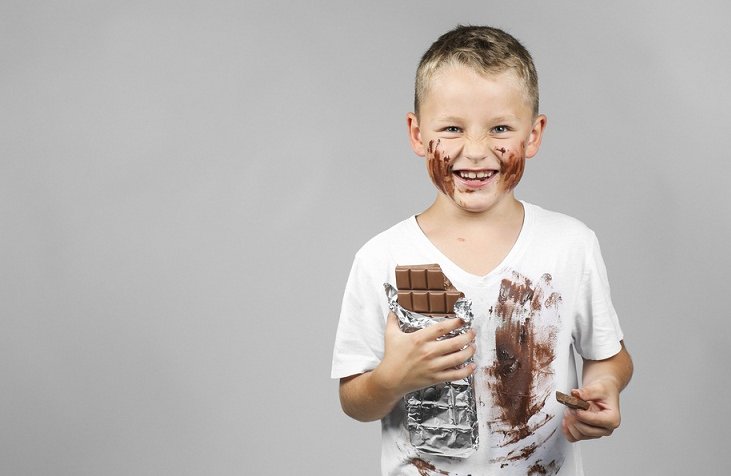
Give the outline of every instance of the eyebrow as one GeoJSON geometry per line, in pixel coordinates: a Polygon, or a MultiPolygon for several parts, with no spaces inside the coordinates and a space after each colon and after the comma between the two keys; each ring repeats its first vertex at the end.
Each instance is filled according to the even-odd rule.
{"type": "Polygon", "coordinates": [[[507,115],[503,116],[499,116],[492,119],[492,121],[497,122],[503,122],[516,121],[520,119],[517,116],[513,115],[507,115]]]}
{"type": "MultiPolygon", "coordinates": [[[[490,119],[491,122],[504,122],[517,121],[520,119],[514,115],[504,115],[496,117],[490,119]]],[[[446,116],[444,117],[438,117],[435,121],[442,122],[458,122],[464,119],[457,116],[446,116]]]]}
{"type": "Polygon", "coordinates": [[[437,121],[442,122],[457,122],[462,120],[462,118],[455,116],[447,116],[445,117],[440,117],[436,118],[437,121]]]}

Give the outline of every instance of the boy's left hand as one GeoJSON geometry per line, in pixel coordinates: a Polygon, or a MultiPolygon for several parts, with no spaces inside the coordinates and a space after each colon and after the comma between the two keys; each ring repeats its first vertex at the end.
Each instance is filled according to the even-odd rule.
{"type": "Polygon", "coordinates": [[[579,389],[572,390],[571,394],[589,402],[591,407],[587,410],[566,409],[562,424],[562,429],[568,441],[575,442],[582,440],[593,439],[611,435],[620,424],[621,418],[619,407],[619,391],[614,381],[601,379],[593,382],[579,389]]]}

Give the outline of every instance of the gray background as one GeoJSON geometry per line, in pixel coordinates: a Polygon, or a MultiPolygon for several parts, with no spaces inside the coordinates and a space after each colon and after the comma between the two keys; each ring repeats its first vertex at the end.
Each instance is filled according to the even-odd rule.
{"type": "Polygon", "coordinates": [[[518,189],[519,197],[581,218],[599,234],[636,374],[623,399],[623,425],[612,438],[583,444],[588,475],[646,475],[723,474],[731,464],[727,365],[731,361],[728,289],[731,201],[728,194],[731,110],[728,7],[726,2],[515,2],[247,2],[223,1],[41,2],[4,0],[0,14],[0,475],[209,475],[376,474],[379,466],[379,425],[352,422],[340,412],[336,382],[328,379],[341,295],[354,251],[370,236],[428,205],[435,194],[421,162],[408,147],[404,114],[411,109],[412,79],[419,56],[437,36],[458,23],[490,24],[511,31],[532,51],[539,71],[543,112],[550,118],[544,144],[518,189]]]}

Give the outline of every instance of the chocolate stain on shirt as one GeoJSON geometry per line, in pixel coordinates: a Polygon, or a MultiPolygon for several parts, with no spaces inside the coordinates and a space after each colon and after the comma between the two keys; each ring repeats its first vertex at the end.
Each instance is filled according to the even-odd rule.
{"type": "Polygon", "coordinates": [[[449,472],[439,470],[432,464],[422,459],[418,458],[411,458],[410,462],[419,472],[420,476],[428,476],[436,474],[445,475],[449,475],[449,472]]]}
{"type": "Polygon", "coordinates": [[[439,150],[440,140],[430,140],[428,147],[428,152],[427,156],[428,162],[428,172],[433,182],[437,188],[451,198],[454,193],[454,180],[452,174],[452,169],[453,161],[450,157],[439,150]]]}
{"type": "Polygon", "coordinates": [[[557,474],[558,470],[560,469],[560,465],[557,464],[556,461],[552,461],[544,466],[540,460],[528,468],[527,476],[534,476],[553,475],[557,474]]]}
{"type": "Polygon", "coordinates": [[[541,440],[531,443],[523,447],[512,451],[505,456],[502,460],[505,461],[511,461],[526,460],[533,455],[534,452],[539,448],[555,434],[558,428],[554,428],[554,430],[547,436],[541,440]]]}
{"type": "MultiPolygon", "coordinates": [[[[547,299],[543,296],[550,285],[551,277],[546,273],[537,284],[517,273],[513,273],[512,279],[503,279],[493,316],[498,320],[495,335],[496,358],[493,365],[484,370],[489,377],[487,381],[496,407],[496,418],[492,426],[494,431],[504,434],[503,446],[520,441],[530,435],[550,421],[553,415],[537,415],[543,408],[552,388],[553,371],[551,365],[556,356],[554,351],[557,329],[556,323],[541,322],[541,313],[544,307],[555,307],[560,301],[560,295],[553,293],[547,299]]],[[[535,448],[520,458],[525,459],[532,454],[535,448]]]]}

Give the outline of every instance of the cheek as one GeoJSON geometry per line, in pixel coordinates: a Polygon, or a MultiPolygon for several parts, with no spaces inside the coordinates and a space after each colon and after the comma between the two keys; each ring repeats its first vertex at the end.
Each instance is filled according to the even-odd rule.
{"type": "Polygon", "coordinates": [[[441,151],[430,143],[430,145],[427,156],[427,166],[430,177],[432,181],[439,190],[451,197],[454,192],[454,183],[451,171],[453,162],[448,155],[444,155],[441,151]]]}
{"type": "Polygon", "coordinates": [[[501,156],[501,168],[502,182],[505,190],[511,190],[516,187],[522,177],[525,167],[526,156],[525,153],[525,144],[521,143],[516,149],[500,149],[501,156]]]}

